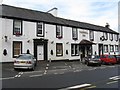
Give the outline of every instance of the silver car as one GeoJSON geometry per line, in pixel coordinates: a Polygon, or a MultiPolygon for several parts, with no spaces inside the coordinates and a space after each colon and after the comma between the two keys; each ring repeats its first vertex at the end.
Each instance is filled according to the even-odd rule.
{"type": "Polygon", "coordinates": [[[22,54],[18,56],[14,62],[14,69],[29,69],[34,70],[36,65],[37,65],[37,61],[34,57],[33,55],[29,54],[22,54]]]}
{"type": "Polygon", "coordinates": [[[88,65],[86,66],[93,65],[97,65],[101,66],[101,61],[100,56],[96,55],[91,55],[93,56],[88,56],[84,58],[83,59],[83,63],[86,64],[88,65]]]}

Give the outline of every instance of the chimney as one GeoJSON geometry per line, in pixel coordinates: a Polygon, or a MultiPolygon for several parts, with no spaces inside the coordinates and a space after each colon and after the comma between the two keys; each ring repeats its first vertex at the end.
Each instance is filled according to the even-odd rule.
{"type": "Polygon", "coordinates": [[[110,27],[109,23],[106,23],[105,27],[108,28],[110,27]]]}
{"type": "Polygon", "coordinates": [[[59,10],[55,7],[53,8],[48,11],[47,12],[47,13],[51,13],[53,16],[57,17],[57,10],[59,10]]]}

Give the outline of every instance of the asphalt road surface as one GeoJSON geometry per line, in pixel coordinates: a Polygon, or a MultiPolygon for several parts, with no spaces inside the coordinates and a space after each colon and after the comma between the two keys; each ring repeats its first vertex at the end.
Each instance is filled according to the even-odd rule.
{"type": "Polygon", "coordinates": [[[9,72],[4,73],[4,75],[7,77],[3,77],[2,82],[3,90],[5,89],[3,88],[15,88],[15,90],[18,90],[18,88],[31,88],[34,90],[35,88],[39,90],[42,90],[43,88],[59,90],[63,90],[78,89],[78,90],[99,89],[104,90],[102,89],[113,90],[119,90],[120,85],[119,81],[120,77],[120,65],[103,65],[100,67],[89,67],[85,65],[82,66],[81,67],[79,62],[72,64],[74,63],[64,63],[62,61],[60,66],[60,62],[57,66],[57,64],[53,65],[53,63],[46,63],[44,68],[40,70],[38,69],[35,71],[14,71],[10,69],[12,72],[13,73],[7,76],[6,74],[9,72]],[[13,74],[14,72],[14,76],[13,78],[13,74]],[[61,65],[65,64],[64,66],[61,65]]]}

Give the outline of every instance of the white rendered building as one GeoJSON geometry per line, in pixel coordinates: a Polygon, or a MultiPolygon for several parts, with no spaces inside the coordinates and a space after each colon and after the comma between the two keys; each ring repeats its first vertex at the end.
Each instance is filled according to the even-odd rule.
{"type": "Polygon", "coordinates": [[[109,25],[104,26],[106,27],[91,24],[77,21],[60,18],[49,13],[32,10],[21,8],[5,5],[1,5],[0,8],[2,8],[2,13],[0,19],[0,47],[0,62],[13,62],[15,57],[22,53],[26,53],[28,49],[32,55],[33,54],[38,60],[77,60],[88,55],[92,55],[97,54],[97,55],[108,54],[114,55],[118,54],[118,35],[120,34],[114,31],[109,28],[109,25]]]}

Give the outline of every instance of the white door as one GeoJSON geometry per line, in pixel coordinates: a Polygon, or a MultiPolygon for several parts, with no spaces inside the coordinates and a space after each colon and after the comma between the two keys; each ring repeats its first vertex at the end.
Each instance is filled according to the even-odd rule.
{"type": "Polygon", "coordinates": [[[44,52],[43,45],[39,45],[38,47],[37,45],[37,59],[40,60],[44,60],[44,54],[43,50],[44,52]]]}

